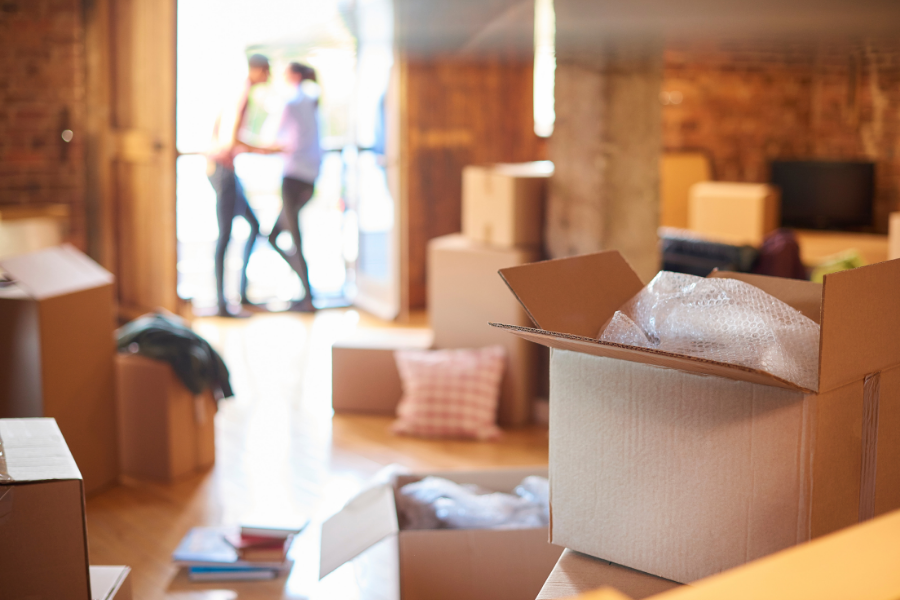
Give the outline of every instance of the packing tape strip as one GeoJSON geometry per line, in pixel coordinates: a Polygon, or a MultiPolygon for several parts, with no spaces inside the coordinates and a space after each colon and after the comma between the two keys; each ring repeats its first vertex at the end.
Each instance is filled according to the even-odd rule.
{"type": "Polygon", "coordinates": [[[880,398],[880,372],[865,377],[864,386],[861,456],[861,467],[859,517],[860,522],[870,519],[874,517],[875,507],[876,470],[879,402],[880,398]]]}

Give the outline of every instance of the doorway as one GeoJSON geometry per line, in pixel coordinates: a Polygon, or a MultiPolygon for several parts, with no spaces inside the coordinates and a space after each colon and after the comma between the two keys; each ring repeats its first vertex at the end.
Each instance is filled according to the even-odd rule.
{"type": "MultiPolygon", "coordinates": [[[[290,90],[283,77],[289,62],[302,62],[316,69],[319,92],[319,115],[323,161],[314,196],[301,212],[302,249],[309,265],[311,288],[318,308],[361,302],[364,306],[373,277],[390,289],[397,288],[395,201],[385,181],[384,102],[393,61],[390,33],[390,3],[383,0],[365,0],[361,2],[264,0],[248,3],[235,0],[178,0],[177,92],[176,143],[178,151],[177,182],[178,295],[191,302],[198,315],[212,311],[216,305],[214,253],[218,231],[213,190],[207,179],[205,152],[223,100],[246,79],[248,55],[259,52],[269,58],[272,76],[267,84],[253,86],[242,135],[260,147],[274,143],[281,113],[290,90]],[[371,24],[379,20],[357,18],[374,7],[388,26],[373,34],[371,24]]],[[[282,207],[280,194],[282,158],[278,155],[241,154],[234,163],[250,205],[260,222],[260,234],[248,265],[248,300],[271,310],[283,310],[304,294],[298,277],[266,239],[282,207]]],[[[243,248],[251,231],[245,220],[237,218],[225,260],[225,293],[230,302],[238,302],[243,248]]],[[[284,248],[291,247],[290,236],[283,232],[275,242],[284,248]]],[[[380,314],[391,319],[398,312],[389,305],[380,314]]]]}

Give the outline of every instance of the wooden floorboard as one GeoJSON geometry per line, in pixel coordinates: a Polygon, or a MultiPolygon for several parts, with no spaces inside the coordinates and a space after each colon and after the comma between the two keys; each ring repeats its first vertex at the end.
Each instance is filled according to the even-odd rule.
{"type": "Polygon", "coordinates": [[[392,462],[417,471],[483,468],[487,467],[547,465],[547,429],[538,427],[507,431],[498,442],[432,441],[396,436],[389,432],[390,416],[332,415],[330,405],[330,346],[335,340],[360,328],[393,327],[350,310],[329,310],[312,316],[291,314],[259,314],[248,320],[198,319],[193,327],[221,352],[231,371],[235,397],[221,403],[216,419],[216,467],[169,485],[125,479],[118,485],[90,497],[86,503],[91,564],[123,564],[131,566],[135,599],[215,600],[301,598],[391,598],[397,591],[390,539],[318,582],[318,523],[337,510],[377,471],[392,462]],[[313,524],[296,541],[291,555],[297,562],[289,578],[265,582],[194,584],[170,563],[170,555],[188,529],[200,525],[234,524],[256,515],[311,516],[313,524]]]}

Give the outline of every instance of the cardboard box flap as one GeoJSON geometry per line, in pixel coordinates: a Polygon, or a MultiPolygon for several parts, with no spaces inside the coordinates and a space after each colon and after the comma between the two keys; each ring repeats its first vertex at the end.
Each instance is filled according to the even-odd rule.
{"type": "Polygon", "coordinates": [[[819,392],[832,390],[900,363],[900,311],[897,306],[900,295],[900,259],[826,275],[823,286],[822,325],[820,343],[819,392]]]}
{"type": "Polygon", "coordinates": [[[736,279],[752,285],[777,298],[800,312],[817,323],[821,325],[822,291],[822,284],[806,281],[743,273],[720,271],[716,270],[708,277],[736,279]]]}
{"type": "Polygon", "coordinates": [[[643,283],[617,250],[598,253],[546,261],[502,269],[499,273],[537,327],[544,330],[584,337],[594,337],[617,310],[643,288],[643,283]]]}
{"type": "Polygon", "coordinates": [[[604,342],[588,337],[568,335],[534,329],[491,323],[492,326],[503,328],[524,339],[552,348],[617,359],[675,369],[701,375],[711,375],[809,393],[814,392],[768,373],[746,367],[669,353],[657,350],[640,348],[604,342]]]}
{"type": "Polygon", "coordinates": [[[51,418],[32,418],[28,419],[0,419],[0,485],[8,484],[54,480],[80,480],[82,477],[55,420],[51,418]]]}
{"type": "Polygon", "coordinates": [[[399,531],[394,494],[393,483],[376,476],[376,481],[348,502],[343,509],[323,523],[321,532],[320,579],[383,539],[399,531]]]}
{"type": "Polygon", "coordinates": [[[113,284],[113,276],[99,265],[71,245],[67,244],[27,254],[10,257],[0,260],[0,268],[6,272],[35,299],[40,300],[102,286],[113,284]]]}

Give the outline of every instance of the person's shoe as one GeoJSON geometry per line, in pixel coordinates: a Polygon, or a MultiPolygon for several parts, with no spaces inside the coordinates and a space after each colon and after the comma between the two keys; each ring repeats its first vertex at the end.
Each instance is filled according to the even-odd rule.
{"type": "Polygon", "coordinates": [[[309,297],[307,297],[300,301],[292,302],[289,311],[294,312],[308,313],[312,313],[317,310],[312,301],[309,297]]]}
{"type": "Polygon", "coordinates": [[[247,300],[242,300],[241,304],[242,310],[251,313],[269,312],[265,306],[258,305],[253,303],[247,300]]]}
{"type": "Polygon", "coordinates": [[[236,312],[232,312],[227,309],[227,307],[220,307],[217,312],[217,316],[227,318],[236,318],[240,319],[252,317],[252,314],[246,310],[240,309],[236,312]]]}

